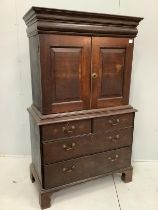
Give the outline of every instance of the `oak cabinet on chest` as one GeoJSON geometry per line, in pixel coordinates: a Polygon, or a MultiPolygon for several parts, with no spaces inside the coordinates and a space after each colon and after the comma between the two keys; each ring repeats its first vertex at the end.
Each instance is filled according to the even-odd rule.
{"type": "MultiPolygon", "coordinates": [[[[38,46],[35,45],[37,37],[30,38],[30,46],[34,48],[33,50],[39,49],[41,65],[41,75],[42,83],[34,89],[34,103],[44,115],[53,113],[66,112],[96,108],[102,108],[112,106],[124,105],[128,104],[130,77],[133,47],[133,43],[129,43],[129,39],[127,38],[97,37],[83,36],[42,34],[38,38],[38,46]],[[38,93],[42,89],[42,94],[38,93]]],[[[32,64],[35,58],[31,56],[32,64]]],[[[33,77],[37,77],[36,73],[33,77]]],[[[39,71],[38,67],[36,71],[39,71]]]]}
{"type": "Polygon", "coordinates": [[[134,39],[137,33],[137,26],[142,18],[134,17],[120,16],[52,9],[33,7],[25,14],[24,19],[28,27],[27,31],[29,39],[32,86],[33,105],[28,109],[30,114],[31,148],[32,146],[32,163],[30,169],[31,180],[37,182],[40,190],[40,202],[41,208],[46,208],[50,206],[50,197],[52,193],[64,187],[90,180],[111,173],[118,172],[122,173],[122,179],[126,182],[132,181],[131,150],[132,152],[133,131],[135,110],[129,104],[129,95],[134,39]]]}

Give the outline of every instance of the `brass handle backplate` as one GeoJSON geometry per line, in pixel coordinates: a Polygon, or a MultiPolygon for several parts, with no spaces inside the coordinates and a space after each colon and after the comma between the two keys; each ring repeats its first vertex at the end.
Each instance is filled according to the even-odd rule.
{"type": "Polygon", "coordinates": [[[92,77],[93,79],[97,78],[98,74],[97,76],[97,73],[92,73],[92,77]]]}
{"type": "Polygon", "coordinates": [[[108,161],[109,160],[112,162],[118,161],[117,160],[119,157],[120,156],[116,154],[114,158],[110,157],[108,157],[108,161]]]}
{"type": "Polygon", "coordinates": [[[110,136],[106,137],[113,142],[115,142],[120,138],[119,134],[115,135],[114,137],[110,136]]]}
{"type": "Polygon", "coordinates": [[[68,123],[67,125],[62,127],[62,130],[66,133],[70,133],[68,134],[72,133],[75,128],[75,125],[70,126],[68,123]]]}
{"type": "Polygon", "coordinates": [[[74,165],[70,168],[65,168],[65,167],[61,170],[65,173],[69,173],[72,172],[75,167],[75,165],[74,165]]]}
{"type": "Polygon", "coordinates": [[[63,146],[61,147],[67,151],[71,150],[77,145],[73,142],[70,146],[68,146],[65,144],[61,145],[63,146]]]}
{"type": "Polygon", "coordinates": [[[118,118],[116,119],[111,119],[107,122],[110,122],[108,123],[114,126],[118,124],[120,121],[118,118]]]}

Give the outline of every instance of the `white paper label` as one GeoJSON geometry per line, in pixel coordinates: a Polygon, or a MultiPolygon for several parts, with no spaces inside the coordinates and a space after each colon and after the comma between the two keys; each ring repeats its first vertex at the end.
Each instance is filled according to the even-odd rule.
{"type": "Polygon", "coordinates": [[[133,43],[133,39],[129,39],[129,43],[133,43]]]}

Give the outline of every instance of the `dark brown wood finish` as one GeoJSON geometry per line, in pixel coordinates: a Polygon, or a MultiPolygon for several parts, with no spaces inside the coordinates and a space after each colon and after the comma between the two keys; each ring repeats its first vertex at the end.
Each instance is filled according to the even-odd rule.
{"type": "Polygon", "coordinates": [[[52,192],[41,192],[39,195],[39,203],[41,207],[41,209],[45,209],[51,207],[51,198],[52,192]]]}
{"type": "Polygon", "coordinates": [[[131,167],[127,170],[123,170],[125,171],[122,173],[121,179],[126,183],[128,183],[132,181],[133,171],[133,167],[131,167]]]}
{"type": "MultiPolygon", "coordinates": [[[[42,157],[41,150],[40,129],[39,127],[32,116],[30,114],[30,132],[31,144],[31,148],[32,162],[34,165],[34,167],[39,178],[40,183],[42,183],[42,169],[41,164],[42,160],[41,162],[42,157]]],[[[33,178],[32,179],[33,181],[33,178]]]]}
{"type": "Polygon", "coordinates": [[[107,107],[124,105],[128,104],[129,98],[129,94],[130,80],[132,60],[133,50],[133,39],[124,38],[94,37],[92,38],[92,97],[92,103],[91,108],[100,108],[107,107]],[[93,77],[95,75],[96,73],[96,77],[93,77]]]}
{"type": "Polygon", "coordinates": [[[133,106],[127,105],[123,106],[111,107],[99,109],[95,109],[78,111],[62,113],[55,114],[43,115],[38,111],[36,107],[32,105],[29,109],[28,107],[28,111],[35,119],[37,124],[39,125],[43,125],[61,122],[76,120],[90,119],[95,118],[101,117],[118,115],[137,112],[137,110],[132,107],[133,106]]]}
{"type": "Polygon", "coordinates": [[[39,38],[37,34],[36,36],[30,37],[29,41],[30,55],[30,61],[31,73],[32,91],[32,97],[34,106],[38,108],[40,110],[42,110],[42,90],[41,79],[42,81],[41,74],[40,60],[39,53],[39,38]]]}
{"type": "Polygon", "coordinates": [[[91,54],[91,39],[88,37],[75,36],[55,35],[40,35],[40,52],[41,68],[41,72],[43,80],[42,88],[43,92],[43,110],[40,110],[45,114],[79,110],[88,109],[90,108],[90,102],[89,98],[90,92],[90,68],[91,62],[90,58],[91,54]]]}
{"type": "Polygon", "coordinates": [[[111,132],[103,133],[78,136],[79,137],[74,137],[63,139],[65,140],[47,142],[42,145],[43,151],[43,160],[44,164],[46,164],[53,163],[78,157],[86,155],[90,155],[96,153],[119,148],[127,146],[130,146],[132,143],[133,132],[133,128],[129,128],[125,129],[122,129],[111,132]]]}
{"type": "Polygon", "coordinates": [[[25,15],[23,18],[28,26],[27,32],[29,37],[35,34],[57,33],[70,34],[96,35],[104,36],[125,37],[135,37],[138,31],[137,27],[139,23],[143,18],[137,17],[124,16],[104,14],[75,11],[64,10],[45,8],[36,7],[32,7],[25,15]]]}
{"type": "Polygon", "coordinates": [[[133,45],[133,39],[137,33],[137,26],[142,18],[134,17],[129,17],[90,13],[78,12],[34,7],[23,17],[28,27],[28,34],[30,38],[30,54],[31,66],[33,103],[42,114],[47,114],[83,110],[93,108],[98,108],[124,105],[128,104],[130,79],[133,45]],[[95,72],[98,76],[95,80],[95,72]],[[127,38],[121,38],[122,36],[127,38]],[[65,34],[70,33],[70,35],[65,34]],[[92,57],[91,55],[92,48],[92,57]]]}
{"type": "Polygon", "coordinates": [[[45,209],[50,207],[51,205],[51,196],[53,192],[51,191],[42,189],[42,185],[40,181],[39,180],[37,173],[34,167],[33,162],[30,166],[30,176],[31,182],[35,183],[34,182],[36,181],[38,187],[39,193],[39,202],[41,209],[45,209]]]}
{"type": "Polygon", "coordinates": [[[75,159],[62,162],[53,164],[45,165],[44,166],[44,188],[51,188],[67,184],[73,182],[91,177],[94,177],[103,173],[112,172],[110,171],[117,170],[130,166],[131,160],[131,147],[126,147],[128,148],[124,148],[107,152],[100,153],[75,159]]]}
{"type": "MultiPolygon", "coordinates": [[[[64,187],[69,187],[73,185],[75,185],[89,181],[93,180],[97,178],[99,178],[106,175],[110,175],[114,173],[122,173],[122,180],[124,176],[124,172],[128,173],[128,172],[130,173],[133,168],[131,166],[127,168],[123,168],[118,170],[106,173],[103,173],[97,176],[88,178],[88,179],[81,180],[71,183],[54,188],[48,189],[43,189],[40,182],[39,182],[37,174],[34,168],[33,164],[31,164],[30,167],[30,172],[31,176],[33,176],[37,183],[37,184],[39,191],[39,202],[42,209],[45,209],[50,207],[50,201],[52,193],[56,192],[57,191],[66,188],[64,187]],[[42,196],[42,200],[41,198],[41,194],[44,195],[44,194],[47,196],[42,196]]],[[[32,182],[32,179],[31,180],[32,182]]]]}
{"type": "Polygon", "coordinates": [[[39,201],[42,209],[49,208],[51,204],[51,195],[58,190],[70,186],[117,172],[122,173],[122,181],[127,182],[132,181],[132,173],[131,158],[135,110],[129,104],[129,97],[132,57],[134,42],[134,38],[137,33],[137,27],[142,18],[81,12],[33,7],[25,14],[24,19],[28,27],[27,31],[29,39],[32,86],[33,105],[28,109],[30,116],[31,148],[32,150],[32,163],[30,167],[30,178],[32,182],[36,181],[39,191],[39,201]]]}
{"type": "Polygon", "coordinates": [[[110,131],[127,127],[133,127],[134,119],[134,113],[129,113],[131,114],[125,114],[112,116],[104,117],[97,118],[93,120],[93,128],[94,132],[98,132],[103,133],[109,130],[110,130],[110,131]]]}
{"type": "Polygon", "coordinates": [[[55,124],[43,125],[41,128],[41,137],[43,141],[53,140],[70,137],[72,136],[76,136],[80,135],[87,134],[91,133],[91,120],[82,120],[80,121],[72,121],[55,124]]]}

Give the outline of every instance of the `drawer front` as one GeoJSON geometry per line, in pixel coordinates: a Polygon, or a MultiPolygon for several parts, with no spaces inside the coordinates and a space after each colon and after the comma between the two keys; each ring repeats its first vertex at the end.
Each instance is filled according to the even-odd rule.
{"type": "Polygon", "coordinates": [[[58,163],[48,165],[44,165],[43,171],[44,175],[44,188],[51,188],[56,187],[74,182],[90,178],[90,177],[94,177],[105,173],[110,172],[124,168],[129,167],[131,163],[131,148],[129,147],[128,147],[120,149],[114,150],[107,152],[100,153],[71,160],[65,161],[58,163]]]}
{"type": "Polygon", "coordinates": [[[91,133],[91,120],[82,120],[78,121],[74,121],[59,123],[55,124],[43,125],[41,128],[41,136],[43,141],[52,140],[54,139],[65,138],[73,136],[77,136],[78,135],[91,133]]]}
{"type": "Polygon", "coordinates": [[[129,129],[124,129],[116,131],[104,133],[104,134],[87,135],[76,137],[74,137],[58,141],[51,142],[47,143],[43,143],[43,160],[44,164],[53,163],[60,161],[78,157],[82,156],[96,153],[123,147],[128,146],[132,144],[133,129],[131,128],[127,128],[129,129]]]}
{"type": "Polygon", "coordinates": [[[110,116],[106,117],[96,118],[93,120],[93,132],[96,133],[100,132],[101,133],[109,130],[113,130],[123,128],[129,127],[133,126],[134,122],[134,113],[129,113],[131,114],[125,114],[110,116]]]}

